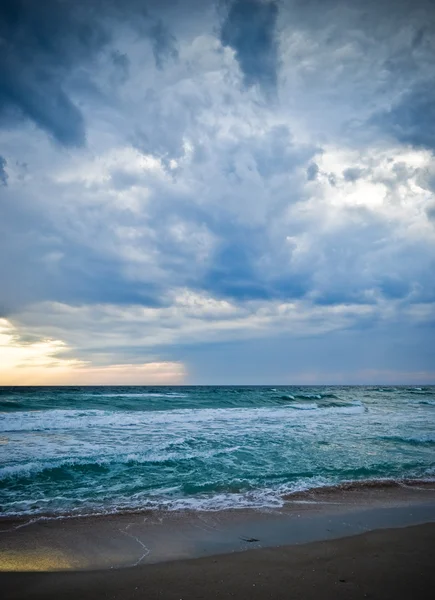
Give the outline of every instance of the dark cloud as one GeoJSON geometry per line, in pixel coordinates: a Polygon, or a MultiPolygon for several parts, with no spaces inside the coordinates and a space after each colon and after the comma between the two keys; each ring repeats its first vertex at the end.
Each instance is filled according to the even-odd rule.
{"type": "MultiPolygon", "coordinates": [[[[200,344],[177,348],[179,357],[181,351],[183,359],[194,369],[190,375],[194,382],[200,384],[267,384],[284,384],[306,383],[310,373],[317,375],[319,383],[329,382],[335,384],[342,382],[358,384],[384,381],[386,376],[379,371],[386,368],[397,369],[397,373],[390,375],[392,382],[397,383],[402,372],[433,370],[433,347],[434,327],[426,326],[422,332],[403,322],[378,323],[376,327],[365,327],[361,330],[337,331],[313,337],[300,336],[296,339],[285,332],[277,338],[243,340],[209,344],[205,341],[200,344]],[[375,374],[364,374],[365,369],[372,370],[375,374]]],[[[406,374],[402,383],[406,383],[406,374]]]]}
{"type": "Polygon", "coordinates": [[[433,193],[435,193],[435,169],[431,170],[432,169],[419,169],[417,175],[417,184],[422,188],[428,190],[433,193]]]}
{"type": "Polygon", "coordinates": [[[434,222],[435,224],[435,203],[431,205],[426,209],[426,213],[429,220],[434,222]]]}
{"type": "Polygon", "coordinates": [[[268,288],[267,277],[263,277],[258,265],[260,256],[265,250],[265,232],[258,228],[251,228],[238,226],[225,223],[215,224],[215,231],[220,233],[220,244],[207,271],[204,275],[201,285],[207,292],[220,297],[230,297],[240,300],[263,299],[270,298],[272,292],[268,288]]]}
{"type": "Polygon", "coordinates": [[[266,87],[275,87],[277,80],[278,59],[277,52],[276,25],[278,14],[278,5],[274,2],[259,0],[234,0],[229,7],[228,13],[223,23],[221,31],[221,40],[223,45],[232,47],[235,51],[237,60],[244,75],[245,83],[251,85],[258,83],[266,87]]]}
{"type": "Polygon", "coordinates": [[[9,108],[16,109],[23,115],[31,119],[39,127],[49,133],[60,143],[66,146],[82,146],[85,142],[85,126],[83,117],[79,109],[71,101],[62,89],[56,85],[52,86],[49,82],[43,80],[39,82],[37,77],[31,82],[31,75],[25,76],[20,81],[10,73],[3,72],[3,84],[5,88],[0,91],[0,110],[9,108]]]}
{"type": "Polygon", "coordinates": [[[336,187],[337,183],[337,179],[334,173],[329,173],[328,176],[328,180],[329,184],[333,187],[336,187]]]}
{"type": "Polygon", "coordinates": [[[6,186],[7,185],[8,175],[6,171],[7,162],[5,158],[0,155],[0,184],[4,186],[6,186]]]}
{"type": "MultiPolygon", "coordinates": [[[[177,57],[175,39],[159,19],[149,14],[149,8],[153,9],[153,3],[128,0],[118,4],[115,0],[45,0],[38,2],[31,0],[0,0],[0,118],[3,123],[24,119],[29,119],[63,146],[84,146],[86,138],[85,120],[79,103],[74,97],[72,80],[73,70],[88,63],[110,45],[113,29],[125,22],[150,39],[157,67],[161,68],[166,59],[177,57]]],[[[128,78],[129,58],[117,50],[111,50],[110,59],[120,74],[119,81],[123,82],[128,78]]],[[[94,82],[82,83],[83,88],[95,89],[94,82]]],[[[82,71],[81,78],[86,77],[86,71],[82,71]]]]}
{"type": "Polygon", "coordinates": [[[82,116],[78,108],[70,101],[63,88],[67,70],[77,60],[77,53],[86,54],[95,44],[100,45],[92,27],[86,23],[74,20],[68,4],[62,3],[52,0],[42,3],[36,3],[23,0],[11,1],[5,0],[0,5],[1,36],[4,48],[0,60],[0,70],[2,83],[0,89],[0,109],[9,110],[31,119],[40,127],[51,133],[56,140],[65,145],[81,145],[84,141],[84,125],[82,116]]]}
{"type": "Polygon", "coordinates": [[[411,289],[412,282],[408,280],[392,277],[385,274],[379,284],[379,288],[382,292],[385,297],[388,298],[397,299],[404,298],[410,293],[411,289]]]}
{"type": "Polygon", "coordinates": [[[157,68],[162,69],[165,62],[170,59],[175,60],[178,56],[178,51],[176,47],[176,39],[166,28],[161,21],[157,21],[150,29],[150,35],[154,57],[157,68]]]}
{"type": "Polygon", "coordinates": [[[119,50],[115,50],[111,52],[111,57],[114,65],[121,69],[125,74],[129,74],[128,73],[130,62],[128,57],[125,53],[121,53],[119,50]]]}
{"type": "Polygon", "coordinates": [[[319,168],[317,164],[316,163],[312,163],[308,166],[307,171],[307,177],[308,181],[314,181],[317,177],[319,173],[319,168]]]}
{"type": "Polygon", "coordinates": [[[364,173],[364,169],[354,167],[352,168],[348,168],[343,171],[343,176],[346,181],[350,182],[354,182],[361,178],[362,177],[364,173]]]}
{"type": "Polygon", "coordinates": [[[393,105],[389,110],[380,112],[373,117],[373,123],[395,138],[400,142],[405,144],[409,144],[417,148],[424,148],[435,150],[435,85],[432,80],[429,84],[419,85],[410,91],[405,93],[398,102],[393,105]]]}
{"type": "Polygon", "coordinates": [[[113,64],[117,72],[120,81],[124,82],[127,80],[129,75],[130,61],[128,57],[125,53],[122,53],[118,50],[112,51],[110,56],[113,64]]]}
{"type": "Polygon", "coordinates": [[[71,68],[91,56],[107,42],[108,38],[99,21],[93,18],[92,9],[80,1],[76,3],[57,0],[45,0],[39,3],[28,0],[1,0],[0,5],[0,34],[2,47],[0,54],[0,112],[30,119],[39,127],[46,131],[58,142],[67,146],[79,146],[85,143],[85,125],[81,111],[68,95],[66,89],[71,68]]]}

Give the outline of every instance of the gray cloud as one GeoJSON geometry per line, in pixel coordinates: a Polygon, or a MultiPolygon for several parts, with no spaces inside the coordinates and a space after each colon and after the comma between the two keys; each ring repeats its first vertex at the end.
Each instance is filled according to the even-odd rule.
{"type": "Polygon", "coordinates": [[[42,3],[36,3],[29,0],[3,0],[0,4],[0,34],[2,41],[2,51],[0,55],[0,112],[30,119],[63,145],[76,146],[83,145],[85,140],[85,128],[83,116],[77,105],[70,99],[66,89],[71,68],[89,57],[103,46],[109,39],[99,22],[91,18],[92,11],[86,9],[82,2],[74,3],[57,0],[47,0],[42,3]]]}
{"type": "Polygon", "coordinates": [[[308,181],[313,181],[316,179],[319,172],[319,168],[317,164],[316,163],[312,163],[308,166],[307,171],[307,177],[308,181]]]}
{"type": "Polygon", "coordinates": [[[418,85],[413,89],[402,96],[399,101],[392,106],[389,110],[381,112],[373,117],[373,122],[394,137],[401,143],[409,144],[415,147],[427,148],[431,150],[435,150],[435,86],[432,81],[424,85],[418,85]]]}
{"type": "MultiPolygon", "coordinates": [[[[145,34],[151,41],[156,64],[160,69],[166,59],[177,57],[175,39],[158,18],[149,13],[148,8],[153,9],[153,2],[141,3],[134,0],[123,2],[92,0],[88,2],[84,0],[45,0],[41,3],[30,0],[1,0],[0,5],[0,37],[1,41],[0,64],[0,120],[9,123],[13,120],[28,119],[45,131],[58,143],[65,146],[84,146],[86,139],[86,128],[85,119],[74,89],[74,71],[91,63],[111,43],[114,29],[126,22],[140,34],[145,34]]],[[[115,49],[111,51],[111,60],[121,75],[120,82],[124,82],[128,76],[129,59],[126,55],[115,49]]],[[[92,81],[86,81],[88,75],[84,69],[80,74],[82,87],[96,90],[92,81]]]]}
{"type": "Polygon", "coordinates": [[[7,162],[5,158],[1,156],[0,157],[0,182],[3,186],[7,186],[8,175],[6,170],[7,162]]]}
{"type": "MultiPolygon", "coordinates": [[[[196,362],[206,344],[233,344],[259,335],[266,346],[286,349],[286,344],[272,345],[277,335],[328,337],[339,348],[339,332],[350,331],[356,336],[368,329],[379,337],[390,335],[389,318],[417,327],[428,322],[435,296],[433,277],[433,198],[435,169],[431,155],[431,92],[428,84],[431,24],[420,7],[415,14],[403,3],[354,2],[274,2],[239,0],[228,3],[223,22],[213,2],[175,3],[116,3],[47,1],[39,14],[42,3],[19,1],[0,5],[9,25],[0,35],[11,52],[0,57],[3,86],[0,90],[1,148],[7,159],[8,186],[2,188],[0,281],[10,282],[0,290],[0,310],[44,334],[67,340],[79,356],[87,358],[106,350],[114,363],[120,355],[134,358],[154,345],[172,360],[180,353],[196,362]],[[49,143],[29,121],[62,145],[76,147],[68,152],[49,143]],[[258,87],[273,92],[273,103],[259,93],[258,87]],[[294,302],[296,314],[293,320],[285,316],[294,302]],[[47,17],[48,8],[58,20],[56,27],[47,17]],[[187,350],[187,339],[199,350],[187,350]]],[[[307,364],[314,346],[307,343],[302,364],[307,364]]]]}
{"type": "Polygon", "coordinates": [[[261,0],[233,0],[230,4],[227,15],[223,23],[221,31],[221,39],[224,46],[231,46],[234,50],[247,85],[258,83],[266,87],[275,87],[277,79],[278,60],[276,32],[276,26],[278,15],[278,3],[261,0]]]}
{"type": "Polygon", "coordinates": [[[128,57],[125,53],[122,53],[116,49],[111,52],[110,56],[113,63],[117,71],[119,77],[122,82],[124,82],[128,80],[130,64],[130,61],[128,57]]]}
{"type": "Polygon", "coordinates": [[[178,56],[175,37],[170,33],[161,21],[158,21],[152,26],[150,31],[154,56],[157,68],[162,69],[166,60],[171,59],[175,60],[178,56]]]}
{"type": "Polygon", "coordinates": [[[350,182],[354,182],[361,178],[364,173],[363,169],[356,167],[352,167],[354,168],[349,168],[344,170],[343,172],[343,176],[345,180],[350,182]]]}
{"type": "Polygon", "coordinates": [[[426,212],[429,220],[433,221],[435,224],[435,202],[427,207],[426,212]]]}

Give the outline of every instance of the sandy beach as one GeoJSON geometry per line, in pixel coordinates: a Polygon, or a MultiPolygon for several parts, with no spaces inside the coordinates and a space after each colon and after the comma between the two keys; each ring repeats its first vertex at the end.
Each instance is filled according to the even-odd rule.
{"type": "Polygon", "coordinates": [[[435,572],[433,568],[433,551],[435,540],[435,523],[405,528],[379,530],[352,537],[295,546],[256,550],[219,556],[115,570],[102,571],[34,573],[8,573],[1,576],[1,585],[5,599],[75,599],[91,600],[103,599],[124,600],[143,598],[149,600],[177,600],[219,598],[263,599],[268,598],[385,599],[433,598],[435,590],[435,572]]]}
{"type": "Polygon", "coordinates": [[[435,590],[435,573],[433,569],[433,551],[435,540],[435,485],[430,483],[399,485],[386,483],[379,486],[351,486],[346,489],[327,489],[298,494],[279,510],[228,511],[204,513],[142,513],[96,517],[24,521],[4,520],[1,524],[0,583],[6,599],[103,598],[120,599],[137,598],[182,599],[193,598],[389,598],[432,597],[435,590]]]}

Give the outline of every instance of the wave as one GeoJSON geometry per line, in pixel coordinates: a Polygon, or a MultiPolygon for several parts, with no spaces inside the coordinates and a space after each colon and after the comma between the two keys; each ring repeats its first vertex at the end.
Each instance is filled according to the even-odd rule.
{"type": "Polygon", "coordinates": [[[353,401],[346,401],[342,400],[334,394],[296,394],[294,395],[289,394],[279,397],[286,402],[289,408],[297,410],[323,410],[340,409],[344,412],[363,412],[368,410],[366,406],[359,400],[353,401]]]}
{"type": "Polygon", "coordinates": [[[397,443],[407,444],[416,446],[423,445],[425,446],[430,445],[435,445],[435,435],[425,434],[413,436],[384,436],[380,439],[397,443]]]}
{"type": "Polygon", "coordinates": [[[435,482],[435,478],[430,476],[426,476],[418,478],[407,477],[392,479],[394,478],[377,478],[358,480],[346,480],[333,484],[319,485],[311,486],[305,489],[289,493],[285,497],[286,500],[293,500],[305,497],[320,496],[323,494],[340,493],[350,491],[367,490],[380,489],[378,490],[395,489],[399,489],[405,487],[413,487],[418,488],[423,485],[430,485],[432,490],[435,482]]]}
{"type": "Polygon", "coordinates": [[[196,511],[215,512],[226,510],[249,509],[273,509],[280,508],[289,503],[309,501],[329,501],[330,494],[343,494],[354,491],[399,489],[404,488],[425,489],[434,489],[435,477],[430,475],[421,477],[380,478],[334,481],[324,477],[313,477],[299,480],[291,484],[280,485],[274,488],[263,488],[235,491],[226,491],[210,494],[199,494],[195,496],[172,498],[157,495],[144,497],[118,497],[116,504],[107,505],[85,499],[78,501],[77,505],[61,511],[51,512],[49,504],[52,499],[39,499],[37,507],[34,501],[30,500],[19,502],[6,513],[0,513],[1,519],[31,518],[31,521],[20,523],[15,527],[18,528],[37,521],[46,521],[68,518],[81,518],[89,516],[98,516],[146,513],[150,511],[163,512],[196,511]]]}
{"type": "Polygon", "coordinates": [[[314,400],[332,399],[341,400],[338,396],[332,393],[327,393],[321,394],[323,393],[314,394],[316,393],[298,394],[285,394],[279,397],[284,400],[311,400],[316,399],[314,400]]]}
{"type": "MultiPolygon", "coordinates": [[[[41,411],[14,412],[5,414],[0,423],[0,432],[41,431],[89,429],[94,428],[128,428],[147,427],[153,425],[159,425],[193,423],[198,424],[217,420],[232,423],[239,421],[244,422],[261,418],[281,418],[288,419],[291,412],[292,404],[285,406],[265,408],[265,407],[252,408],[182,409],[149,412],[131,411],[79,410],[56,409],[41,411]]],[[[352,403],[323,406],[316,405],[316,409],[310,410],[310,413],[353,414],[363,413],[367,410],[363,402],[357,401],[352,403]]]]}
{"type": "Polygon", "coordinates": [[[401,387],[403,386],[395,387],[381,387],[373,388],[372,391],[376,392],[380,392],[388,394],[414,394],[421,395],[434,393],[434,386],[418,387],[420,386],[410,387],[401,387]]]}
{"type": "Polygon", "coordinates": [[[72,458],[49,461],[37,461],[5,466],[0,468],[0,481],[15,478],[28,478],[42,474],[59,473],[63,471],[76,471],[81,474],[91,474],[97,471],[103,471],[111,467],[126,467],[130,466],[159,464],[163,465],[175,462],[189,461],[198,459],[202,460],[223,455],[231,454],[239,450],[240,445],[227,448],[218,448],[214,450],[209,450],[194,452],[179,451],[167,452],[156,450],[146,453],[115,454],[107,456],[83,457],[72,458]]]}
{"type": "Polygon", "coordinates": [[[434,389],[432,388],[428,388],[416,387],[414,388],[408,388],[406,389],[406,393],[410,394],[421,395],[433,394],[434,393],[434,389]]]}
{"type": "Polygon", "coordinates": [[[0,409],[5,409],[6,411],[11,409],[15,410],[19,410],[21,408],[25,408],[25,404],[19,401],[20,400],[10,399],[0,399],[0,409]]]}
{"type": "Polygon", "coordinates": [[[0,388],[0,410],[7,412],[22,412],[35,410],[105,410],[139,412],[152,412],[185,409],[197,410],[223,408],[264,408],[280,406],[289,402],[318,402],[326,406],[327,402],[349,402],[354,399],[363,399],[366,395],[361,389],[308,387],[302,388],[278,386],[273,388],[263,387],[215,388],[211,387],[167,388],[128,387],[90,388],[9,388],[0,388]]]}
{"type": "Polygon", "coordinates": [[[186,398],[190,396],[184,393],[172,392],[163,393],[159,392],[152,392],[132,393],[128,393],[120,392],[118,393],[114,393],[104,394],[103,398],[149,398],[186,398]]]}

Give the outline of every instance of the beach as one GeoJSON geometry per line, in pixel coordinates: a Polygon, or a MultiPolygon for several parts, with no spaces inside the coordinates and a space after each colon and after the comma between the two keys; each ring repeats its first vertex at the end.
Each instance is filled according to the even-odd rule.
{"type": "Polygon", "coordinates": [[[193,387],[174,388],[126,387],[2,389],[0,495],[0,586],[6,599],[21,598],[169,598],[173,599],[226,597],[247,598],[404,598],[434,595],[432,560],[435,534],[435,502],[433,417],[435,388],[319,387],[193,387]]]}
{"type": "Polygon", "coordinates": [[[348,488],[309,492],[288,500],[282,509],[209,512],[139,513],[100,517],[19,521],[3,520],[1,524],[1,565],[0,582],[6,598],[161,598],[315,598],[387,598],[432,597],[435,587],[435,574],[433,568],[433,550],[435,539],[435,484],[380,485],[352,486],[348,488]]]}
{"type": "Polygon", "coordinates": [[[21,573],[2,574],[0,580],[4,599],[72,599],[93,600],[103,599],[124,600],[143,598],[161,600],[220,598],[260,599],[271,598],[341,599],[378,598],[387,599],[432,598],[435,590],[435,572],[433,568],[433,551],[435,539],[435,523],[405,528],[378,530],[351,537],[301,545],[249,551],[212,557],[136,567],[121,570],[69,572],[21,573]]]}

